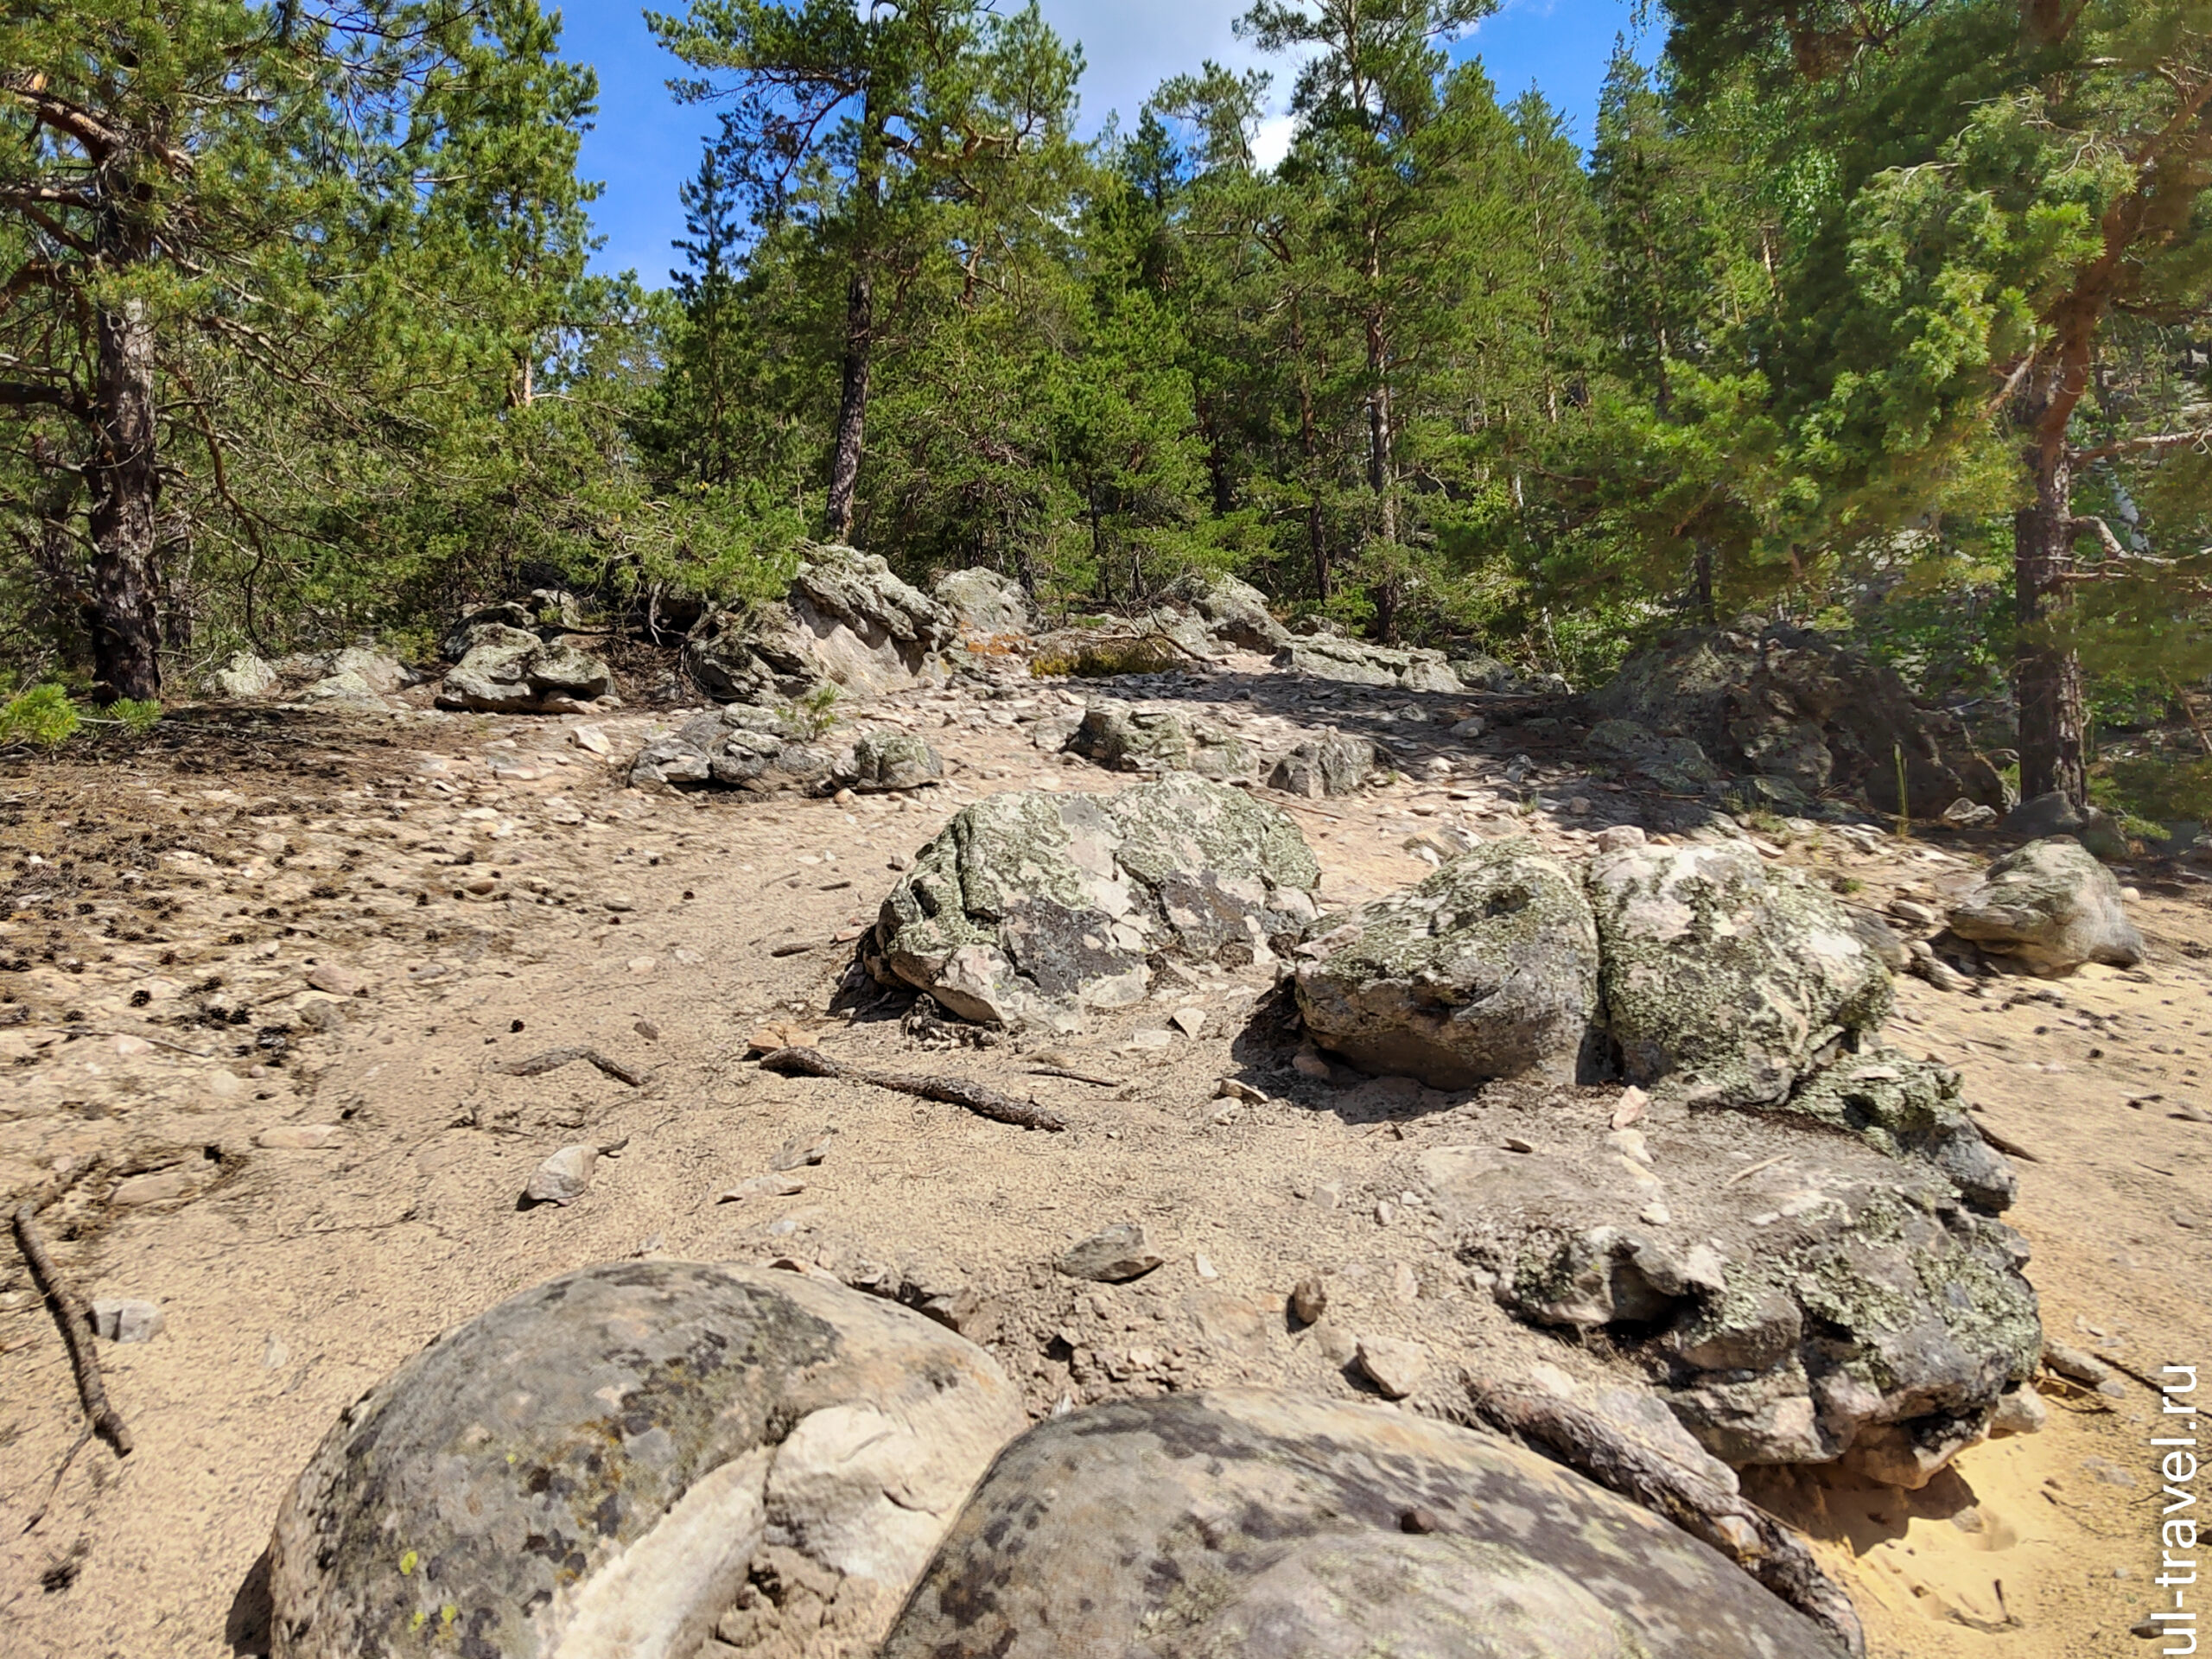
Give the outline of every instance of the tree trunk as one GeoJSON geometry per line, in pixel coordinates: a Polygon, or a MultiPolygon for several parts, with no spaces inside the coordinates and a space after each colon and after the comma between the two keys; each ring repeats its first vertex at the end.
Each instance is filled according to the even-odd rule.
{"type": "Polygon", "coordinates": [[[1717,621],[1714,582],[1714,563],[1711,545],[1700,540],[1694,543],[1693,563],[1693,597],[1698,620],[1709,626],[1717,621]]]}
{"type": "Polygon", "coordinates": [[[1294,300],[1291,315],[1291,345],[1297,368],[1300,444],[1307,490],[1306,515],[1310,556],[1317,598],[1325,601],[1332,594],[1332,582],[1325,536],[1319,480],[1319,442],[1313,400],[1307,370],[1300,312],[1294,300]]]}
{"type": "Polygon", "coordinates": [[[1370,429],[1369,482],[1378,501],[1380,539],[1395,543],[1398,539],[1398,528],[1391,474],[1392,410],[1389,387],[1385,375],[1387,354],[1380,311],[1370,308],[1365,323],[1370,390],[1367,403],[1370,429]]]}
{"type": "Polygon", "coordinates": [[[2036,501],[2015,514],[2015,696],[2018,715],[2021,791],[2024,799],[2057,791],[2078,805],[2086,803],[2083,683],[2080,662],[2073,652],[2039,636],[2070,607],[2073,536],[2071,464],[2062,443],[2040,446],[2029,453],[2036,489],[2036,501]]]}
{"type": "Polygon", "coordinates": [[[855,188],[858,223],[848,286],[844,347],[825,517],[827,537],[836,543],[850,540],[855,497],[861,456],[874,330],[872,264],[885,118],[873,79],[864,99],[860,149],[855,188]]]}
{"type": "Polygon", "coordinates": [[[89,527],[93,552],[89,577],[96,698],[105,703],[120,698],[157,700],[161,691],[156,538],[160,479],[156,463],[154,334],[142,301],[130,300],[97,316],[96,443],[87,474],[90,499],[89,527]]]}

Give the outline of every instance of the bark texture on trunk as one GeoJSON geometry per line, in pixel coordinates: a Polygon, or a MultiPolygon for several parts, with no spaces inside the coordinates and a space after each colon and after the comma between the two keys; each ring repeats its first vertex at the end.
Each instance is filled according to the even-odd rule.
{"type": "Polygon", "coordinates": [[[97,419],[94,453],[86,474],[90,496],[89,527],[93,552],[88,582],[96,692],[100,700],[158,698],[161,692],[159,597],[156,554],[160,477],[156,462],[154,332],[142,302],[133,300],[98,314],[95,403],[97,419]]]}
{"type": "Polygon", "coordinates": [[[2069,580],[2074,564],[2071,466],[2062,446],[2032,457],[2037,494],[2035,502],[2015,514],[2015,695],[2018,706],[2023,798],[2058,791],[2078,804],[2087,801],[2083,680],[2077,656],[2040,638],[2044,626],[2058,619],[2070,604],[2069,580]]]}
{"type": "Polygon", "coordinates": [[[1290,340],[1297,372],[1301,454],[1307,489],[1306,512],[1310,556],[1317,595],[1325,601],[1332,595],[1332,577],[1325,540],[1319,474],[1319,448],[1314,403],[1307,370],[1301,313],[1294,301],[1290,340]]]}
{"type": "Polygon", "coordinates": [[[845,341],[825,518],[829,540],[842,543],[850,539],[857,478],[862,454],[865,416],[869,389],[873,329],[873,278],[865,265],[857,264],[849,281],[845,341]]]}

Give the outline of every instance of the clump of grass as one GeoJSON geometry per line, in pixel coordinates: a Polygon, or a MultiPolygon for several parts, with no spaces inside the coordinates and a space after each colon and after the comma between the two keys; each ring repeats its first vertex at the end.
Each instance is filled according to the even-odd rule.
{"type": "Polygon", "coordinates": [[[1031,673],[1037,677],[1109,677],[1119,675],[1160,673],[1180,665],[1183,655],[1169,642],[1154,635],[1090,642],[1071,652],[1065,649],[1041,652],[1032,659],[1031,673]]]}
{"type": "Polygon", "coordinates": [[[0,746],[22,745],[47,750],[56,749],[78,730],[81,719],[80,713],[61,684],[46,683],[29,688],[0,706],[0,746]]]}

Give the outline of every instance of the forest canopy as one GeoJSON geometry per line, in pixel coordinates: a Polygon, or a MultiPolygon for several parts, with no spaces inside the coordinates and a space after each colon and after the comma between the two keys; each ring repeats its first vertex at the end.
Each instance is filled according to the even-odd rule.
{"type": "Polygon", "coordinates": [[[968,0],[707,0],[648,17],[678,98],[716,111],[719,128],[680,189],[687,227],[668,286],[595,276],[578,147],[597,89],[534,0],[0,0],[0,661],[12,687],[53,682],[99,702],[184,696],[235,649],[275,654],[375,635],[420,652],[465,604],[550,583],[643,628],[780,590],[803,536],[849,539],[912,575],[982,563],[1062,612],[1130,605],[1193,569],[1238,574],[1277,606],[1387,641],[1460,638],[1586,686],[1658,630],[1758,611],[1855,634],[1936,699],[1981,709],[2014,737],[2023,791],[2087,792],[2099,726],[2183,713],[2212,671],[2211,340],[2212,0],[1673,0],[1656,68],[1617,50],[1592,133],[1576,135],[1540,92],[1501,90],[1460,45],[1489,0],[1256,0],[1236,27],[1282,78],[1295,129],[1278,164],[1255,159],[1269,76],[1195,63],[1096,137],[1078,137],[1079,54],[1036,11],[968,0]]]}

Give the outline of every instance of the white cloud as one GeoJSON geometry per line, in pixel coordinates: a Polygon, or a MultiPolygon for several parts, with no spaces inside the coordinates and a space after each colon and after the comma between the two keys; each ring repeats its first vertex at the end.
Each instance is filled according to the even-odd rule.
{"type": "Polygon", "coordinates": [[[1249,0],[1041,0],[1045,17],[1064,38],[1082,44],[1086,68],[1081,86],[1084,130],[1095,132],[1110,112],[1118,113],[1123,131],[1133,126],[1138,109],[1162,79],[1193,70],[1207,57],[1240,70],[1260,63],[1259,55],[1233,35],[1232,22],[1246,10],[1249,0]]]}
{"type": "Polygon", "coordinates": [[[1261,123],[1253,140],[1252,149],[1255,161],[1262,168],[1274,168],[1287,153],[1294,133],[1295,121],[1290,114],[1284,113],[1269,117],[1261,123]]]}

